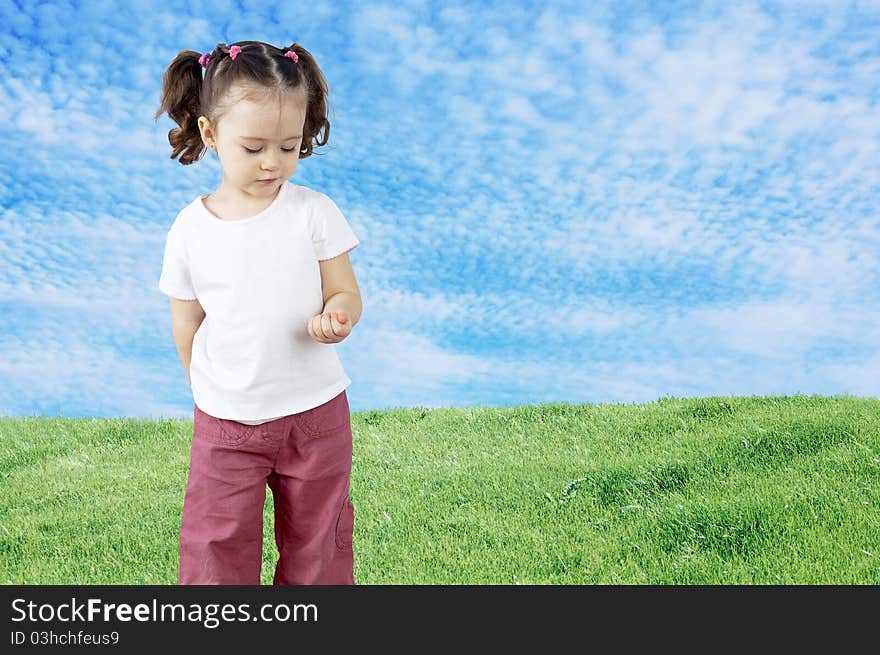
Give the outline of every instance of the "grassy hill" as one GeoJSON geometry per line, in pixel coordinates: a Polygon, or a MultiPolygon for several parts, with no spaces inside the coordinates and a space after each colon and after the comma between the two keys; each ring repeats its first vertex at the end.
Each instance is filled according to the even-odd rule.
{"type": "MultiPolygon", "coordinates": [[[[642,404],[544,404],[511,408],[397,409],[352,413],[354,449],[351,495],[355,505],[355,575],[357,584],[880,584],[880,398],[798,396],[669,398],[642,404]]],[[[5,584],[176,584],[178,539],[193,420],[68,419],[46,417],[0,418],[0,580],[5,584]]],[[[266,492],[262,584],[271,584],[275,559],[271,492],[266,492]]]]}

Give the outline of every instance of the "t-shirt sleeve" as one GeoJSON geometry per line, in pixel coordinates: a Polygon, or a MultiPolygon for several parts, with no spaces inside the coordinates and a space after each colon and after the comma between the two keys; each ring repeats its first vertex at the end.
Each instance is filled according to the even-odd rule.
{"type": "Polygon", "coordinates": [[[350,251],[360,243],[343,214],[334,201],[325,194],[319,192],[316,201],[313,205],[312,218],[312,237],[315,250],[318,260],[327,260],[350,251]]]}
{"type": "Polygon", "coordinates": [[[183,300],[193,300],[197,297],[192,284],[188,261],[179,224],[175,222],[169,230],[166,240],[162,269],[158,285],[160,290],[168,296],[183,300]]]}

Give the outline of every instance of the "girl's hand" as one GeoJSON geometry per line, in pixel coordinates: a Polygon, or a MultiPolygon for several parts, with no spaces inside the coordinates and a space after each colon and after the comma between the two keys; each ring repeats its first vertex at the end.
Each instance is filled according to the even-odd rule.
{"type": "Polygon", "coordinates": [[[336,343],[340,342],[350,334],[352,329],[350,320],[346,313],[341,312],[326,312],[313,316],[308,323],[308,333],[315,340],[322,343],[336,343]]]}

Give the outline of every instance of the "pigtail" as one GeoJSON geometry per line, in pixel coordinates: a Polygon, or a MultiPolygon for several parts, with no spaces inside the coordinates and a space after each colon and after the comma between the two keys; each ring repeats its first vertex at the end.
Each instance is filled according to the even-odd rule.
{"type": "Polygon", "coordinates": [[[308,105],[299,156],[300,160],[313,154],[314,146],[325,146],[329,142],[330,123],[327,117],[327,97],[330,92],[325,78],[313,55],[299,44],[293,43],[285,49],[297,53],[298,61],[290,65],[297,66],[305,81],[308,91],[308,105]]]}
{"type": "Polygon", "coordinates": [[[200,99],[202,84],[202,66],[199,61],[200,53],[190,50],[180,51],[164,73],[160,107],[154,115],[156,121],[164,112],[180,126],[169,131],[168,140],[173,149],[170,159],[179,158],[180,164],[189,165],[198,160],[205,150],[197,122],[200,114],[200,99]]]}

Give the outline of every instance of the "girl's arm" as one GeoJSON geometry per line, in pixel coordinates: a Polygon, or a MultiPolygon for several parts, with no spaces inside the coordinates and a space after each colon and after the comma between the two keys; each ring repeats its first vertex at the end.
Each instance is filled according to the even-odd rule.
{"type": "Polygon", "coordinates": [[[356,278],[351,265],[348,253],[346,252],[331,259],[319,261],[324,305],[322,313],[339,312],[345,312],[351,322],[351,328],[358,322],[362,312],[362,302],[356,278]]]}
{"type": "Polygon", "coordinates": [[[204,319],[206,314],[198,300],[181,300],[172,297],[170,301],[173,337],[178,351],[179,356],[188,380],[191,387],[190,367],[192,355],[192,347],[194,336],[204,319]]]}

